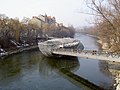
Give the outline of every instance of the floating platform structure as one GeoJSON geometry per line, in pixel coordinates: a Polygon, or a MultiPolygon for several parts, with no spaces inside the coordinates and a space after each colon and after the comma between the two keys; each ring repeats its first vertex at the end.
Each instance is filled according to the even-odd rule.
{"type": "Polygon", "coordinates": [[[52,51],[56,49],[56,50],[61,48],[68,49],[72,49],[83,50],[84,48],[83,44],[78,40],[71,38],[53,38],[55,39],[48,40],[44,42],[39,42],[38,45],[39,48],[43,55],[44,54],[46,56],[53,56],[53,52],[52,51]]]}
{"type": "Polygon", "coordinates": [[[76,40],[72,38],[55,38],[57,39],[52,39],[47,41],[38,43],[39,48],[42,53],[46,56],[54,56],[52,55],[61,56],[75,56],[83,58],[88,58],[86,59],[90,58],[100,60],[112,61],[116,62],[120,62],[120,54],[109,52],[100,51],[92,50],[83,50],[84,48],[83,44],[78,40],[76,40]]]}

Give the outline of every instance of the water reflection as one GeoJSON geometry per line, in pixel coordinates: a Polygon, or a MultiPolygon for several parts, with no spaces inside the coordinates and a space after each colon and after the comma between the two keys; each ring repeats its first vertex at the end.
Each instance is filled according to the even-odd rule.
{"type": "Polygon", "coordinates": [[[109,70],[109,64],[105,61],[99,61],[99,63],[100,71],[105,75],[109,77],[111,76],[111,74],[109,70]]]}
{"type": "MultiPolygon", "coordinates": [[[[40,51],[38,50],[31,50],[33,51],[29,51],[23,52],[19,54],[11,56],[2,60],[0,60],[0,90],[59,90],[89,90],[89,87],[82,83],[82,79],[84,81],[80,76],[84,77],[96,84],[104,87],[108,86],[109,88],[111,85],[112,80],[110,79],[109,75],[111,75],[109,71],[110,66],[106,64],[101,61],[96,60],[79,58],[79,60],[76,58],[64,58],[60,59],[56,58],[47,58],[41,55],[40,51]],[[106,72],[107,70],[107,74],[106,72]]],[[[82,41],[85,46],[85,49],[89,50],[90,49],[98,49],[98,46],[93,44],[95,40],[87,36],[81,35],[78,37],[82,41]]],[[[107,88],[106,88],[106,89],[110,90],[107,88]]]]}
{"type": "Polygon", "coordinates": [[[56,73],[60,72],[60,70],[64,68],[65,69],[69,70],[69,71],[73,72],[79,69],[80,65],[77,57],[72,57],[74,58],[69,57],[65,58],[48,58],[43,56],[40,62],[39,63],[39,70],[41,74],[42,72],[43,76],[47,77],[51,77],[51,76],[55,77],[56,73]]]}
{"type": "Polygon", "coordinates": [[[8,59],[5,60],[1,60],[0,65],[0,79],[6,78],[9,77],[14,76],[20,73],[21,71],[21,67],[19,63],[21,62],[18,61],[17,63],[15,58],[14,57],[12,60],[8,60],[8,59]]]}
{"type": "MultiPolygon", "coordinates": [[[[88,79],[90,81],[91,81],[100,86],[103,87],[108,90],[114,90],[110,88],[113,87],[114,80],[113,79],[109,70],[109,66],[106,62],[92,59],[86,59],[80,58],[79,60],[81,65],[80,66],[80,70],[76,70],[78,71],[76,73],[80,75],[82,75],[82,77],[84,77],[88,79]]],[[[93,38],[87,35],[83,35],[78,33],[76,33],[75,38],[80,39],[83,44],[85,48],[85,50],[101,50],[100,46],[96,39],[97,38],[93,38]]]]}
{"type": "Polygon", "coordinates": [[[10,82],[17,82],[16,80],[20,79],[18,80],[22,81],[22,78],[26,76],[24,75],[28,75],[26,74],[30,75],[28,74],[32,71],[38,70],[35,68],[37,68],[36,65],[39,61],[39,60],[41,57],[40,58],[40,53],[38,51],[34,50],[31,52],[32,51],[28,51],[30,52],[26,51],[22,53],[10,56],[3,59],[0,59],[0,86],[3,85],[5,85],[7,87],[6,85],[11,84],[10,82]]]}
{"type": "Polygon", "coordinates": [[[72,57],[64,58],[49,58],[43,57],[42,60],[39,65],[39,69],[40,73],[42,73],[44,77],[49,78],[47,77],[53,76],[54,79],[57,78],[56,74],[53,72],[56,72],[61,76],[69,81],[75,85],[79,87],[83,90],[104,90],[99,87],[93,84],[81,77],[73,73],[76,71],[79,69],[80,69],[80,64],[77,57],[71,58],[72,57]]]}
{"type": "Polygon", "coordinates": [[[99,63],[100,70],[103,74],[110,77],[111,75],[114,81],[112,82],[115,83],[111,85],[111,89],[109,90],[119,90],[120,88],[119,89],[120,83],[120,63],[116,62],[102,61],[99,63]]]}
{"type": "Polygon", "coordinates": [[[3,59],[0,60],[0,90],[34,90],[32,89],[39,90],[48,90],[50,89],[55,90],[59,87],[63,90],[72,90],[74,89],[79,90],[79,87],[77,87],[68,81],[60,75],[60,69],[65,68],[68,70],[73,72],[79,69],[80,65],[78,59],[76,58],[59,59],[57,58],[47,58],[41,55],[40,51],[38,49],[37,51],[31,50],[33,51],[28,51],[18,54],[11,56],[7,58],[3,59]],[[53,81],[55,80],[56,82],[54,83],[53,81]],[[56,84],[55,86],[53,85],[56,84]]]}

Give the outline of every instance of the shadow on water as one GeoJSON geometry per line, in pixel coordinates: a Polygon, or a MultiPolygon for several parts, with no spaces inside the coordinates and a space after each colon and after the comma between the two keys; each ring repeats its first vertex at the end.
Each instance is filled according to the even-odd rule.
{"type": "Polygon", "coordinates": [[[40,74],[43,74],[44,78],[53,78],[51,77],[55,78],[56,77],[57,78],[60,73],[59,72],[60,70],[64,68],[68,70],[73,72],[78,70],[80,66],[78,59],[76,57],[74,58],[66,57],[68,58],[56,58],[50,57],[50,58],[43,56],[42,57],[42,58],[39,63],[39,70],[40,74]]]}
{"type": "Polygon", "coordinates": [[[64,68],[70,71],[74,71],[73,72],[79,69],[80,65],[80,64],[77,57],[69,58],[71,57],[61,58],[57,58],[51,57],[49,58],[42,56],[42,61],[40,61],[39,66],[41,72],[41,69],[45,69],[46,68],[50,69],[50,70],[46,70],[46,73],[48,71],[52,71],[52,70],[57,71],[63,68],[64,68]]]}
{"type": "Polygon", "coordinates": [[[42,63],[40,61],[39,67],[39,71],[43,73],[44,75],[44,76],[48,77],[50,75],[48,74],[53,74],[52,72],[54,71],[58,73],[64,78],[66,79],[75,85],[79,87],[84,90],[104,90],[104,89],[99,87],[85,79],[73,73],[76,71],[80,68],[80,64],[78,59],[79,58],[75,57],[70,58],[72,57],[60,58],[50,58],[44,57],[41,59],[45,61],[42,63]]]}

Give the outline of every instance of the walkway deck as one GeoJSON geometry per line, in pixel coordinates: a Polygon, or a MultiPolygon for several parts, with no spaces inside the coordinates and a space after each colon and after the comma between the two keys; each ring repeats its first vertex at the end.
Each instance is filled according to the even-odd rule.
{"type": "Polygon", "coordinates": [[[67,49],[59,48],[61,49],[53,49],[52,52],[54,54],[66,55],[71,56],[76,56],[84,58],[88,58],[87,59],[89,58],[101,60],[105,60],[109,61],[120,62],[120,54],[108,52],[99,51],[91,50],[81,50],[67,49]]]}

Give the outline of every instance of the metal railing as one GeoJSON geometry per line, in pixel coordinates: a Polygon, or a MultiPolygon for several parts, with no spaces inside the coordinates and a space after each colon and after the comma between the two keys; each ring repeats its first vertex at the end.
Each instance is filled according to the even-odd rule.
{"type": "Polygon", "coordinates": [[[67,55],[73,56],[77,56],[80,57],[78,56],[83,57],[97,59],[107,60],[111,61],[115,61],[120,62],[120,54],[118,53],[107,52],[103,51],[91,50],[83,50],[69,49],[60,48],[58,49],[54,49],[53,48],[52,53],[56,54],[67,55]]]}

